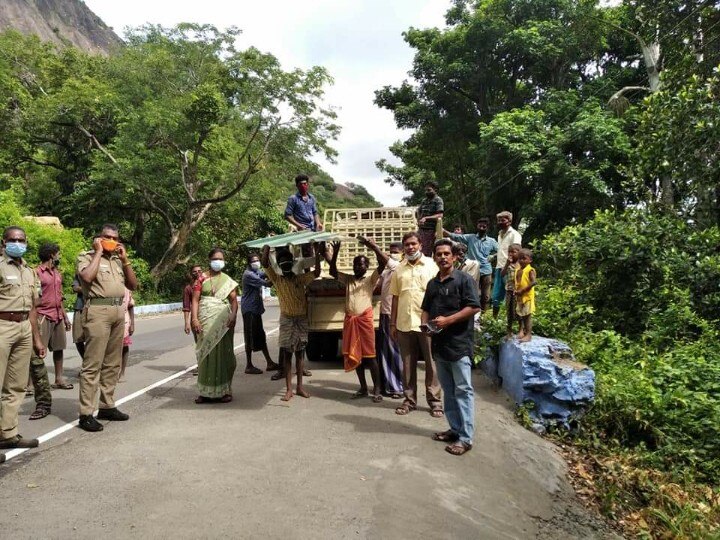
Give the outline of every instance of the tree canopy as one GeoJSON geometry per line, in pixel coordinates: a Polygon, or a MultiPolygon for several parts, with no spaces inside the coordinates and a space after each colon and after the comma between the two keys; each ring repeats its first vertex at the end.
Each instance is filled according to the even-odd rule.
{"type": "Polygon", "coordinates": [[[412,201],[422,196],[422,183],[437,180],[454,222],[507,209],[513,212],[516,224],[524,219],[529,239],[590,219],[597,209],[663,205],[666,210],[709,225],[720,222],[717,186],[720,173],[716,162],[717,66],[720,61],[720,7],[716,2],[668,0],[663,2],[628,0],[610,7],[593,0],[455,0],[447,13],[445,29],[408,29],[404,38],[416,52],[410,74],[413,79],[376,91],[376,104],[392,111],[398,126],[413,130],[408,140],[395,142],[390,151],[403,162],[399,167],[382,160],[377,165],[388,174],[387,181],[400,184],[413,192],[412,201]]]}

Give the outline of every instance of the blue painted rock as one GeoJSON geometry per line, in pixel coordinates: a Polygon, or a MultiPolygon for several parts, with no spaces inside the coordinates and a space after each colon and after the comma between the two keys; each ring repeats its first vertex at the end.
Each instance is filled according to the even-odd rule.
{"type": "Polygon", "coordinates": [[[531,418],[542,425],[559,424],[568,428],[571,420],[582,415],[595,396],[595,375],[592,369],[576,361],[568,345],[558,340],[534,336],[530,342],[521,343],[514,339],[506,341],[501,345],[498,372],[505,390],[518,405],[530,402],[534,405],[530,413],[531,418]]]}

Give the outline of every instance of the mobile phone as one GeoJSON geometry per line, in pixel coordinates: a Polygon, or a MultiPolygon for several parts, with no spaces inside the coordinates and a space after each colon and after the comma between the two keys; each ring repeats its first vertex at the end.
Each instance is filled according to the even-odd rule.
{"type": "Polygon", "coordinates": [[[421,324],[420,327],[421,331],[425,333],[432,334],[436,334],[442,331],[442,329],[438,327],[430,321],[426,324],[421,324]]]}

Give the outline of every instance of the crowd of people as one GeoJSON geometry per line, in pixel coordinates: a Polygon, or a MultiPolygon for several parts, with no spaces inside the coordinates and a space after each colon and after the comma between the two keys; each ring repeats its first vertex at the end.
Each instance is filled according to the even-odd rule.
{"type": "MultiPolygon", "coordinates": [[[[209,251],[207,268],[192,266],[183,296],[184,328],[196,341],[198,404],[232,401],[232,382],[236,367],[233,337],[239,310],[242,317],[247,374],[263,373],[252,363],[253,352],[262,352],[274,380],[285,379],[284,402],[296,396],[311,397],[302,381],[311,374],[304,365],[309,329],[307,287],[320,276],[322,260],[328,262],[330,275],[346,288],[342,348],[345,371],[356,371],[360,387],[351,398],[369,398],[377,404],[385,397],[403,400],[393,411],[402,417],[418,409],[417,373],[420,360],[425,364],[425,396],[431,416],[448,419],[449,429],[435,433],[432,439],[447,443],[446,451],[459,456],[472,449],[474,426],[474,394],[471,377],[475,317],[492,306],[495,318],[506,301],[508,336],[519,321],[518,340],[531,340],[536,278],[531,251],[522,247],[520,233],[513,228],[510,212],[497,213],[498,240],[488,237],[489,218],[478,218],[476,234],[465,234],[459,226],[436,239],[445,207],[434,183],[426,185],[426,199],[418,208],[418,229],[407,232],[384,251],[370,237],[356,239],[377,256],[373,272],[369,258],[361,254],[353,260],[352,273],[341,272],[336,265],[341,242],[304,244],[300,258],[289,249],[264,247],[261,253],[249,254],[238,300],[238,283],[224,271],[226,252],[219,247],[209,251]],[[278,364],[271,359],[263,323],[264,306],[262,288],[274,286],[280,307],[278,364]],[[375,328],[373,297],[380,290],[380,328],[375,328]],[[293,356],[295,360],[295,387],[293,392],[293,356]],[[366,371],[370,372],[372,389],[367,382],[366,371]],[[496,256],[494,272],[489,259],[496,256]]],[[[39,419],[50,413],[52,401],[50,389],[73,389],[62,374],[66,332],[72,328],[73,339],[81,356],[79,427],[92,433],[103,429],[100,420],[123,421],[130,417],[116,408],[113,397],[116,385],[123,376],[134,326],[132,293],[138,282],[115,225],[105,224],[93,242],[93,249],[78,255],[74,288],[77,294],[72,325],[63,306],[59,247],[51,244],[40,246],[40,267],[32,269],[24,262],[27,240],[24,229],[12,226],[4,229],[0,265],[0,373],[2,396],[0,415],[0,449],[37,447],[39,441],[24,439],[18,433],[18,411],[31,379],[37,406],[30,419],[39,419]],[[51,387],[44,361],[48,349],[53,351],[55,382],[51,387]]],[[[306,175],[296,177],[297,193],[288,200],[285,218],[299,230],[320,231],[323,227],[306,175]]]]}

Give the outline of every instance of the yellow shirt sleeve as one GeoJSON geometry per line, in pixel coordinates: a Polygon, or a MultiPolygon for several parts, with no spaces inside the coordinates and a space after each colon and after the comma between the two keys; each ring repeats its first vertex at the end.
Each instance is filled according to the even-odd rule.
{"type": "Polygon", "coordinates": [[[400,296],[400,291],[398,279],[398,275],[400,271],[399,267],[392,275],[390,283],[390,294],[394,296],[400,296]]]}

